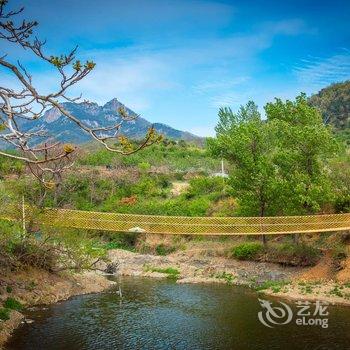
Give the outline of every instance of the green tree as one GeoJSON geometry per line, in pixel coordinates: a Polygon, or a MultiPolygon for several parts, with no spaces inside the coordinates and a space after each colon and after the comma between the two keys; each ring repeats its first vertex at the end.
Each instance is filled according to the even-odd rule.
{"type": "Polygon", "coordinates": [[[278,196],[280,203],[276,204],[284,214],[309,214],[320,211],[322,205],[331,201],[333,193],[331,180],[327,163],[330,158],[334,155],[338,148],[337,143],[330,129],[323,124],[322,117],[316,108],[310,106],[305,94],[301,94],[293,101],[276,99],[274,103],[268,103],[265,107],[268,122],[275,131],[276,149],[274,153],[274,161],[278,171],[277,182],[278,196]]]}
{"type": "MultiPolygon", "coordinates": [[[[229,161],[232,165],[232,169],[230,173],[230,184],[232,187],[232,194],[237,198],[239,205],[239,212],[241,215],[254,216],[261,216],[274,215],[275,211],[276,179],[275,181],[276,170],[273,163],[274,143],[274,133],[269,123],[263,121],[257,107],[254,102],[250,101],[245,106],[241,106],[239,110],[235,115],[230,108],[221,108],[219,111],[219,121],[216,127],[216,139],[208,139],[208,146],[213,155],[223,157],[229,161]]],[[[266,243],[266,238],[263,234],[263,242],[266,243]]]]}

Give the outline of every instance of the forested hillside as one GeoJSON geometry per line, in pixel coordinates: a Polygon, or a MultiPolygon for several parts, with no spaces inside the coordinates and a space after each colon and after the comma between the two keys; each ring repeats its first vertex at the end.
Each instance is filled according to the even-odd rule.
{"type": "Polygon", "coordinates": [[[325,123],[333,125],[336,131],[340,132],[341,134],[350,136],[349,132],[350,124],[350,80],[344,82],[333,84],[321,90],[316,94],[312,95],[309,101],[310,101],[311,105],[319,109],[322,114],[325,123]]]}

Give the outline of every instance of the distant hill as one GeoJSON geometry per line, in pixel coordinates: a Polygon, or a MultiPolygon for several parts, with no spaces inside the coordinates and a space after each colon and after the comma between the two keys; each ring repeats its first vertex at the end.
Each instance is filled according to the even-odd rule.
{"type": "Polygon", "coordinates": [[[311,105],[318,108],[321,112],[325,123],[333,125],[336,131],[350,131],[350,80],[344,82],[333,84],[321,90],[316,94],[312,95],[309,100],[311,105]]]}
{"type": "MultiPolygon", "coordinates": [[[[121,107],[126,109],[130,116],[136,116],[135,112],[128,108],[115,98],[108,102],[104,105],[100,107],[97,103],[91,102],[72,103],[68,102],[62,104],[67,110],[90,127],[105,126],[114,125],[122,120],[117,110],[121,107]]],[[[83,131],[74,123],[61,115],[58,109],[54,108],[46,112],[42,119],[38,120],[34,128],[42,128],[58,140],[64,142],[71,142],[77,144],[85,143],[91,141],[91,137],[83,131]]],[[[133,139],[139,139],[145,136],[148,129],[152,124],[144,118],[139,117],[132,121],[124,122],[121,129],[121,133],[133,139]]],[[[175,129],[165,124],[157,123],[153,124],[158,133],[162,134],[167,138],[176,140],[195,141],[200,141],[201,138],[188,132],[175,129]]],[[[32,122],[30,127],[33,128],[32,122]]]]}

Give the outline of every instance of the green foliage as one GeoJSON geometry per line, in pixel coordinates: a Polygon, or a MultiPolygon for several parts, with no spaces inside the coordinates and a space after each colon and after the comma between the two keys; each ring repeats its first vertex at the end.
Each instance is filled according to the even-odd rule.
{"type": "Polygon", "coordinates": [[[28,237],[28,238],[15,241],[16,240],[9,240],[7,243],[7,253],[14,258],[14,264],[17,269],[22,269],[30,266],[33,267],[53,272],[58,263],[59,257],[57,253],[54,249],[49,249],[48,245],[41,245],[36,239],[32,237],[28,237]]]}
{"type": "Polygon", "coordinates": [[[165,167],[171,174],[180,174],[189,170],[204,171],[205,173],[214,172],[220,167],[220,163],[218,159],[214,159],[203,149],[184,142],[178,145],[173,142],[169,142],[165,139],[162,143],[156,144],[144,149],[140,152],[127,156],[121,156],[104,149],[96,151],[90,152],[78,160],[79,164],[91,166],[104,166],[111,165],[114,167],[126,166],[130,167],[142,167],[147,164],[147,172],[151,166],[156,167],[165,167]]]}
{"type": "Polygon", "coordinates": [[[105,236],[109,241],[103,245],[103,248],[107,250],[116,249],[122,249],[132,251],[134,250],[138,235],[140,234],[136,233],[107,233],[109,234],[105,236]]]}
{"type": "Polygon", "coordinates": [[[145,268],[145,271],[155,272],[167,274],[169,279],[175,279],[175,280],[179,278],[180,272],[178,269],[171,267],[163,268],[159,268],[146,265],[145,264],[144,270],[145,268]]]}
{"type": "Polygon", "coordinates": [[[279,264],[298,266],[311,266],[316,264],[319,259],[321,255],[319,250],[309,245],[303,244],[296,244],[287,243],[283,244],[275,245],[270,245],[267,249],[267,254],[266,259],[270,262],[281,263],[279,264]]]}
{"type": "Polygon", "coordinates": [[[293,244],[289,243],[275,244],[271,243],[265,247],[260,243],[256,242],[244,242],[232,248],[232,256],[237,259],[242,260],[246,260],[263,261],[277,263],[284,265],[299,266],[311,266],[316,264],[321,255],[320,251],[318,249],[306,244],[293,244]]]}
{"type": "Polygon", "coordinates": [[[10,318],[10,310],[6,308],[0,308],[0,320],[5,321],[9,320],[10,318]]]}
{"type": "Polygon", "coordinates": [[[194,198],[194,197],[202,195],[217,194],[220,196],[224,190],[225,186],[225,179],[224,179],[217,177],[202,177],[204,176],[200,177],[194,178],[189,181],[190,185],[189,189],[186,193],[186,198],[194,198]]]}
{"type": "Polygon", "coordinates": [[[158,244],[160,245],[157,245],[155,250],[157,255],[164,256],[173,253],[176,249],[176,248],[172,246],[170,247],[163,244],[158,244]]]}
{"type": "Polygon", "coordinates": [[[241,215],[256,216],[274,215],[272,204],[275,196],[275,170],[273,162],[272,153],[274,148],[273,133],[270,125],[262,120],[256,105],[251,101],[245,106],[241,106],[240,110],[235,114],[229,109],[225,108],[219,110],[219,121],[216,127],[217,139],[208,139],[208,147],[212,154],[218,157],[222,156],[228,160],[233,166],[230,176],[231,194],[237,198],[241,215]]]}
{"type": "Polygon", "coordinates": [[[336,213],[346,213],[350,212],[350,195],[345,195],[341,197],[338,197],[335,202],[335,209],[336,213]]]}
{"type": "MultiPolygon", "coordinates": [[[[340,151],[340,147],[330,130],[323,124],[321,116],[317,110],[310,106],[305,95],[301,94],[293,101],[283,101],[279,99],[265,106],[267,121],[262,120],[255,104],[251,102],[244,106],[235,114],[230,109],[224,108],[219,110],[219,121],[216,128],[217,138],[208,140],[208,146],[213,155],[225,157],[232,165],[230,176],[231,194],[237,199],[239,206],[237,214],[251,216],[263,216],[308,214],[320,211],[325,204],[334,202],[335,198],[334,188],[329,171],[329,160],[340,151]]],[[[342,199],[338,199],[340,207],[342,199]]]]}
{"type": "Polygon", "coordinates": [[[342,267],[342,261],[347,258],[347,251],[346,246],[345,246],[341,244],[338,244],[333,247],[332,252],[333,265],[336,270],[340,270],[342,267]]]}
{"type": "Polygon", "coordinates": [[[20,228],[18,223],[8,222],[10,221],[4,221],[0,220],[0,245],[2,244],[6,245],[9,240],[16,241],[20,239],[20,228]]]}
{"type": "Polygon", "coordinates": [[[233,247],[232,251],[232,255],[236,258],[240,260],[252,260],[256,259],[257,255],[261,253],[264,249],[263,245],[261,243],[255,242],[246,242],[233,247]]]}
{"type": "Polygon", "coordinates": [[[102,208],[107,211],[116,210],[121,213],[147,214],[152,215],[161,215],[196,216],[205,216],[211,204],[211,200],[206,196],[196,198],[189,200],[182,196],[166,199],[162,198],[146,199],[139,200],[136,204],[131,206],[118,204],[115,200],[111,206],[109,206],[108,200],[102,208]]]}
{"type": "Polygon", "coordinates": [[[230,273],[228,273],[224,271],[215,275],[215,278],[220,279],[222,279],[226,281],[226,283],[230,285],[233,284],[234,278],[234,276],[230,273]]]}
{"type": "Polygon", "coordinates": [[[309,105],[306,97],[303,93],[293,101],[283,101],[278,99],[273,103],[268,103],[265,108],[269,124],[274,128],[276,144],[274,159],[274,163],[278,172],[276,172],[276,188],[279,201],[278,206],[283,214],[309,214],[320,211],[322,205],[333,200],[333,192],[331,180],[327,168],[327,162],[339,149],[337,142],[329,129],[323,124],[321,116],[317,110],[309,105]]]}
{"type": "Polygon", "coordinates": [[[64,270],[72,269],[77,270],[90,269],[92,262],[106,258],[106,248],[101,244],[96,244],[96,240],[86,230],[68,229],[55,229],[51,228],[45,230],[43,233],[43,238],[49,240],[51,246],[59,246],[58,255],[55,267],[64,270]]]}
{"type": "Polygon", "coordinates": [[[332,159],[328,166],[331,175],[332,181],[332,185],[334,192],[334,207],[336,213],[345,213],[350,212],[350,195],[349,191],[350,185],[350,152],[345,149],[336,157],[332,159]]]}
{"type": "Polygon", "coordinates": [[[107,250],[118,249],[131,250],[129,246],[123,244],[123,243],[116,241],[112,241],[105,244],[104,247],[107,250]]]}
{"type": "Polygon", "coordinates": [[[8,309],[20,311],[23,309],[23,305],[17,300],[13,298],[9,297],[5,300],[4,305],[4,307],[8,309]]]}
{"type": "Polygon", "coordinates": [[[336,285],[337,286],[335,286],[330,290],[329,294],[339,297],[343,297],[343,293],[340,289],[340,287],[336,285]]]}
{"type": "MultiPolygon", "coordinates": [[[[18,160],[15,160],[4,156],[0,156],[0,179],[4,177],[12,174],[21,175],[23,174],[25,168],[24,163],[18,160]]],[[[17,153],[8,151],[8,153],[15,154],[17,153]]]]}
{"type": "Polygon", "coordinates": [[[139,170],[143,173],[147,172],[150,169],[151,165],[147,162],[142,162],[138,164],[138,166],[139,170]]]}
{"type": "Polygon", "coordinates": [[[253,286],[256,291],[261,291],[265,290],[270,289],[275,293],[276,293],[280,292],[282,288],[290,283],[289,281],[281,281],[267,280],[262,283],[258,284],[256,284],[253,286]]]}
{"type": "Polygon", "coordinates": [[[63,230],[41,227],[42,231],[36,234],[28,233],[24,236],[21,228],[19,224],[15,224],[4,221],[0,221],[0,269],[17,270],[33,267],[52,272],[64,269],[81,269],[88,268],[94,260],[104,258],[106,251],[104,247],[96,246],[95,240],[90,237],[88,233],[76,230],[63,230]]]}
{"type": "MultiPolygon", "coordinates": [[[[348,130],[349,132],[350,126],[350,80],[340,83],[333,84],[323,89],[318,93],[314,95],[310,98],[309,103],[313,106],[319,109],[322,114],[324,122],[333,126],[337,130],[348,130]]],[[[350,138],[348,138],[348,143],[350,140],[350,138]]]]}

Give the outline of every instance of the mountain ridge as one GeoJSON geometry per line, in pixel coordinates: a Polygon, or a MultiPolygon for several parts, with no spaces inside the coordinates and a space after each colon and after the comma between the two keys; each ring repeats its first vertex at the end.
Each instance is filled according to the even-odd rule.
{"type": "MultiPolygon", "coordinates": [[[[139,116],[132,110],[126,106],[116,98],[114,98],[101,106],[95,102],[85,101],[77,103],[73,102],[65,102],[61,105],[89,127],[97,127],[114,125],[122,121],[122,119],[118,110],[123,107],[129,116],[137,118],[130,121],[123,121],[120,133],[133,139],[142,139],[152,125],[158,133],[162,134],[167,138],[176,140],[195,141],[203,140],[202,138],[189,132],[176,129],[166,124],[156,122],[152,123],[145,119],[139,116]]],[[[31,128],[41,128],[46,131],[49,135],[62,142],[69,142],[79,144],[90,142],[91,136],[79,128],[75,123],[68,119],[63,117],[57,108],[52,108],[45,113],[43,117],[36,122],[35,125],[31,124],[31,128]]]]}
{"type": "Polygon", "coordinates": [[[345,131],[350,129],[350,80],[346,80],[344,81],[331,84],[323,88],[319,91],[311,96],[309,99],[310,104],[318,109],[321,113],[325,124],[331,124],[338,131],[345,131]]]}

